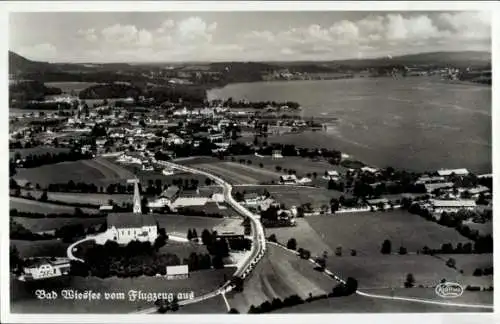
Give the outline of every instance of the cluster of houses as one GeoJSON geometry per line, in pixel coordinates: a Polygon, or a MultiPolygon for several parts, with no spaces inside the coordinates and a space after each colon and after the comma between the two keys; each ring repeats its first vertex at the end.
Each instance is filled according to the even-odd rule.
{"type": "Polygon", "coordinates": [[[424,185],[427,192],[432,198],[420,205],[426,208],[435,215],[439,215],[444,212],[451,213],[455,213],[461,210],[473,211],[478,207],[476,202],[480,196],[490,200],[492,196],[491,190],[487,187],[482,185],[470,188],[456,187],[454,179],[467,176],[471,173],[466,169],[463,168],[459,169],[454,169],[438,170],[435,175],[426,175],[419,178],[415,183],[424,185]]]}

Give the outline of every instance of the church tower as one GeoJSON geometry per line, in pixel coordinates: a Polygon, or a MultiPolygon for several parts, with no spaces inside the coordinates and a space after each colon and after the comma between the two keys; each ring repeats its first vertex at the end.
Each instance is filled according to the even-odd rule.
{"type": "Polygon", "coordinates": [[[141,202],[141,198],[138,183],[139,185],[139,181],[136,177],[136,179],[132,179],[128,180],[128,183],[134,183],[134,187],[133,204],[133,213],[136,214],[142,214],[141,202]]]}

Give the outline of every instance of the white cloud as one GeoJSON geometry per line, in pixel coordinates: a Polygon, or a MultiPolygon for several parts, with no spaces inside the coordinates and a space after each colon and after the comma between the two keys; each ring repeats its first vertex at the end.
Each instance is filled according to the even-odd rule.
{"type": "Polygon", "coordinates": [[[244,31],[234,35],[231,42],[223,36],[217,37],[221,28],[216,21],[208,21],[196,16],[178,20],[166,19],[153,28],[146,29],[142,26],[114,24],[99,30],[93,28],[77,30],[76,34],[85,48],[77,50],[73,48],[62,53],[64,48],[58,45],[59,53],[53,45],[45,42],[22,50],[29,57],[48,60],[60,55],[87,61],[123,61],[176,60],[180,61],[193,60],[266,60],[295,59],[328,60],[332,59],[395,55],[412,52],[447,50],[487,49],[491,38],[491,15],[487,12],[467,12],[402,14],[396,13],[380,14],[375,13],[358,20],[343,20],[325,24],[315,23],[270,31],[265,29],[244,31]],[[227,43],[222,43],[218,39],[225,39],[227,43]]]}
{"type": "Polygon", "coordinates": [[[96,42],[98,39],[97,34],[96,36],[95,30],[94,28],[91,28],[87,29],[80,29],[78,30],[77,35],[83,38],[89,42],[96,42]]]}

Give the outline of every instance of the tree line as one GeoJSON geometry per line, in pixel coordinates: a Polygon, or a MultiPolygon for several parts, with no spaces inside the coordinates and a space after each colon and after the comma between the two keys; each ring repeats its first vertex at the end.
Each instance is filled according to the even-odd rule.
{"type": "MultiPolygon", "coordinates": [[[[51,153],[37,154],[30,154],[25,157],[18,165],[24,168],[33,168],[38,167],[43,165],[52,164],[69,161],[75,161],[85,159],[90,159],[93,157],[91,153],[87,152],[83,153],[78,149],[73,149],[68,152],[51,153]]],[[[15,161],[19,160],[21,156],[16,154],[14,160],[15,161]]]]}

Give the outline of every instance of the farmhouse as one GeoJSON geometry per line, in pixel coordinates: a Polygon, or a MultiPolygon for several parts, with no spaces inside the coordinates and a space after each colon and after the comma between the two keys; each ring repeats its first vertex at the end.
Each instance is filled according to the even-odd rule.
{"type": "Polygon", "coordinates": [[[457,176],[466,176],[470,173],[469,172],[467,169],[463,168],[459,169],[448,169],[438,170],[437,173],[440,177],[441,176],[445,177],[450,176],[453,174],[457,176]]]}
{"type": "Polygon", "coordinates": [[[332,180],[337,181],[339,178],[339,173],[337,171],[333,170],[328,170],[330,171],[325,171],[325,176],[324,174],[323,179],[328,180],[332,180]]]}
{"type": "Polygon", "coordinates": [[[480,186],[466,190],[473,196],[471,197],[477,197],[481,194],[484,194],[489,193],[489,188],[484,186],[480,186]]]}
{"type": "Polygon", "coordinates": [[[281,150],[273,150],[272,155],[272,159],[278,159],[283,158],[283,156],[281,150]]]}
{"type": "Polygon", "coordinates": [[[425,184],[425,188],[427,192],[428,193],[432,193],[434,190],[441,189],[453,188],[454,184],[451,182],[446,182],[442,183],[429,183],[425,184]]]}
{"type": "Polygon", "coordinates": [[[361,170],[363,172],[371,173],[374,174],[378,172],[378,169],[365,166],[366,167],[362,167],[361,170]]]}
{"type": "Polygon", "coordinates": [[[432,211],[439,214],[443,212],[456,212],[460,210],[473,210],[476,206],[475,200],[431,200],[431,205],[432,211]]]}
{"type": "Polygon", "coordinates": [[[389,204],[389,200],[385,198],[380,198],[378,199],[373,199],[367,200],[368,205],[378,207],[378,205],[383,204],[384,208],[385,208],[386,205],[389,204]]]}
{"type": "Polygon", "coordinates": [[[418,184],[437,183],[446,181],[445,180],[445,178],[441,176],[436,176],[432,177],[428,176],[423,176],[418,179],[417,180],[415,183],[418,184]]]}
{"type": "Polygon", "coordinates": [[[294,175],[284,175],[280,176],[280,183],[283,184],[296,184],[297,182],[297,177],[294,175]]]}
{"type": "Polygon", "coordinates": [[[30,281],[58,277],[68,274],[70,269],[70,263],[68,259],[64,258],[48,258],[43,257],[39,258],[27,259],[22,270],[22,275],[18,279],[22,281],[30,281]]]}
{"type": "Polygon", "coordinates": [[[255,192],[251,192],[253,193],[246,193],[244,196],[244,203],[247,205],[255,205],[259,203],[259,202],[263,200],[263,197],[257,193],[255,192]]]}

